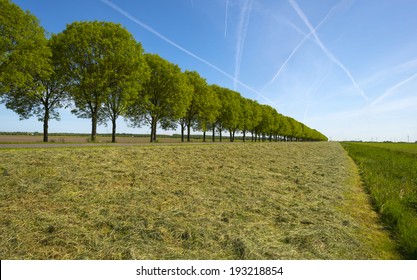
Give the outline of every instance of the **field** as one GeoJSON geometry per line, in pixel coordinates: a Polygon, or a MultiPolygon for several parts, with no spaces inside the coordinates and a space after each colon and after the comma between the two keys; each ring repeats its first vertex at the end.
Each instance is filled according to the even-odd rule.
{"type": "Polygon", "coordinates": [[[369,143],[343,143],[343,145],[350,155],[357,163],[361,171],[361,175],[372,198],[375,206],[387,227],[389,227],[400,247],[400,250],[406,258],[417,259],[417,144],[369,143]]]}
{"type": "Polygon", "coordinates": [[[382,148],[394,151],[406,152],[407,153],[417,154],[417,144],[415,143],[382,143],[368,142],[364,142],[359,144],[375,147],[382,148]]]}
{"type": "Polygon", "coordinates": [[[0,149],[0,259],[397,259],[401,257],[395,250],[395,245],[382,227],[365,194],[355,165],[338,143],[241,143],[218,145],[188,145],[35,149],[0,149]]]}
{"type": "MultiPolygon", "coordinates": [[[[4,135],[0,134],[0,143],[38,143],[42,144],[43,138],[42,134],[34,135],[4,135]]],[[[49,136],[49,143],[86,143],[90,141],[90,135],[67,135],[61,134],[55,135],[53,134],[49,136]]],[[[144,135],[140,137],[124,136],[118,136],[115,140],[119,143],[149,143],[149,137],[144,135]]],[[[177,143],[181,141],[181,138],[166,137],[159,135],[158,142],[165,143],[177,143]]],[[[107,135],[105,136],[98,136],[96,142],[101,143],[111,143],[111,136],[107,135]]]]}

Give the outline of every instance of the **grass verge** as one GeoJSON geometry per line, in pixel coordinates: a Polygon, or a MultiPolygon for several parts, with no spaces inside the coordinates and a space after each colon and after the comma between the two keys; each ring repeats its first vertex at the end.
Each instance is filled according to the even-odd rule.
{"type": "Polygon", "coordinates": [[[389,146],[389,149],[383,146],[368,145],[353,143],[343,143],[343,147],[348,151],[350,156],[356,161],[361,171],[361,175],[372,198],[376,208],[380,213],[385,224],[389,227],[395,238],[402,253],[406,258],[413,259],[417,259],[417,156],[412,152],[405,152],[395,151],[398,149],[403,149],[403,147],[397,147],[389,146]]]}
{"type": "Polygon", "coordinates": [[[109,147],[0,150],[0,259],[383,259],[398,258],[390,240],[378,224],[376,215],[370,208],[366,196],[360,186],[355,166],[338,143],[248,143],[237,145],[205,145],[142,147],[109,147]]]}

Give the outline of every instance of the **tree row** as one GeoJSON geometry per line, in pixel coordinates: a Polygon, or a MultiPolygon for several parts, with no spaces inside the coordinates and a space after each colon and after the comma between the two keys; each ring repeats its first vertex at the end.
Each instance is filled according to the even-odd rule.
{"type": "Polygon", "coordinates": [[[202,131],[206,142],[206,133],[211,131],[213,141],[217,132],[222,140],[222,133],[229,133],[229,141],[234,141],[236,132],[242,134],[245,142],[249,134],[252,141],[304,140],[315,141],[327,141],[323,134],[289,117],[279,114],[274,108],[243,97],[237,92],[217,85],[210,85],[196,71],[182,71],[179,66],[168,61],[155,54],[145,53],[140,43],[121,25],[110,22],[75,22],[70,24],[60,33],[47,36],[37,19],[28,12],[24,12],[16,5],[7,0],[0,0],[0,100],[9,109],[14,111],[23,119],[35,116],[43,123],[44,142],[48,142],[48,124],[51,119],[59,119],[59,108],[69,108],[77,117],[91,119],[91,140],[95,142],[98,124],[112,123],[112,142],[116,141],[116,120],[120,117],[124,117],[132,127],[147,125],[151,128],[150,142],[156,141],[157,128],[170,129],[181,128],[182,141],[190,141],[191,131],[202,131]]]}

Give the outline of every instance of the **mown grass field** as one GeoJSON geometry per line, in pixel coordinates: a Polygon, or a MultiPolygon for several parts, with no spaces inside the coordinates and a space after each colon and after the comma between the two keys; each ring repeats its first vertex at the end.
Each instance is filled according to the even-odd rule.
{"type": "Polygon", "coordinates": [[[395,246],[382,227],[364,192],[354,163],[338,143],[242,143],[218,145],[190,145],[143,147],[113,147],[34,149],[0,149],[0,259],[396,259],[401,257],[395,252],[395,246]]]}
{"type": "Polygon", "coordinates": [[[361,175],[377,209],[386,225],[390,228],[399,246],[402,253],[406,258],[417,259],[417,144],[371,143],[343,143],[343,145],[350,155],[357,163],[361,171],[361,175]]]}

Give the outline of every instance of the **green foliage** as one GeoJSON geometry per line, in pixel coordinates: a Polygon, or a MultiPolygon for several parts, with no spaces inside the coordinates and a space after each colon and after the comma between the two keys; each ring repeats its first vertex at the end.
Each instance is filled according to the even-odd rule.
{"type": "Polygon", "coordinates": [[[204,99],[204,101],[201,105],[199,112],[197,116],[197,120],[195,124],[195,129],[203,131],[205,133],[217,119],[220,113],[220,110],[222,105],[217,95],[213,89],[212,86],[208,86],[204,96],[202,99],[204,99]]]}
{"type": "Polygon", "coordinates": [[[150,78],[143,85],[142,89],[139,94],[134,103],[131,104],[126,115],[132,125],[138,127],[143,124],[149,124],[151,127],[151,142],[156,141],[156,127],[159,122],[164,128],[173,127],[176,120],[184,116],[191,101],[191,94],[192,88],[188,84],[185,76],[177,65],[171,63],[157,55],[153,54],[145,54],[145,59],[147,64],[150,69],[150,78]]]}
{"type": "Polygon", "coordinates": [[[28,90],[21,88],[11,87],[8,93],[4,96],[3,100],[6,104],[6,107],[13,110],[19,115],[21,119],[27,119],[33,116],[37,116],[38,120],[43,122],[43,126],[44,142],[48,142],[48,124],[50,119],[60,119],[59,112],[56,110],[63,107],[67,104],[67,96],[66,92],[67,88],[67,83],[66,76],[58,62],[60,55],[56,50],[53,37],[48,42],[48,47],[50,51],[51,55],[47,57],[49,71],[48,75],[38,75],[34,77],[32,90],[28,90]]]}
{"type": "Polygon", "coordinates": [[[362,177],[378,211],[381,215],[384,221],[394,233],[401,251],[408,258],[417,259],[417,158],[415,154],[395,151],[390,150],[365,144],[347,143],[342,143],[343,147],[347,150],[349,154],[357,163],[362,173],[362,177]]]}
{"type": "Polygon", "coordinates": [[[112,122],[112,142],[115,142],[116,126],[116,121],[119,116],[127,114],[128,107],[133,103],[142,87],[142,84],[149,79],[150,73],[143,55],[143,50],[140,43],[136,43],[136,47],[133,46],[135,42],[133,38],[124,41],[125,45],[122,46],[119,52],[124,53],[125,61],[118,61],[119,65],[115,69],[116,72],[110,83],[108,94],[106,94],[103,105],[103,112],[106,118],[112,122]],[[130,41],[130,45],[126,43],[130,41]]]}
{"type": "Polygon", "coordinates": [[[50,52],[47,46],[47,42],[44,29],[40,25],[38,19],[34,16],[27,12],[22,11],[19,7],[8,0],[0,0],[0,95],[9,92],[10,90],[17,91],[38,91],[39,86],[36,82],[36,78],[47,76],[49,72],[48,60],[50,56],[50,52]]]}
{"type": "Polygon", "coordinates": [[[231,90],[227,88],[220,87],[216,87],[215,90],[222,105],[218,119],[218,130],[224,129],[228,130],[230,134],[230,141],[234,141],[234,136],[236,131],[241,128],[242,124],[242,119],[243,113],[241,105],[241,97],[239,93],[231,90]]]}
{"type": "Polygon", "coordinates": [[[185,114],[180,120],[181,127],[183,132],[184,126],[188,127],[187,136],[187,141],[190,141],[190,131],[191,129],[197,122],[199,114],[200,116],[207,111],[207,107],[210,107],[212,103],[209,99],[212,95],[210,95],[210,89],[205,79],[200,76],[197,72],[193,71],[185,71],[184,75],[186,76],[188,84],[192,90],[190,92],[190,102],[188,106],[185,114]]]}
{"type": "Polygon", "coordinates": [[[0,92],[1,102],[5,104],[7,108],[12,110],[19,115],[20,119],[25,119],[35,116],[44,123],[44,141],[48,142],[48,123],[50,119],[59,119],[59,115],[56,109],[63,106],[63,86],[60,74],[56,70],[54,58],[51,49],[51,45],[47,40],[45,36],[45,32],[39,24],[37,18],[27,12],[23,12],[19,7],[9,1],[1,0],[0,3],[0,92]]]}
{"type": "Polygon", "coordinates": [[[65,106],[65,82],[63,78],[63,73],[57,63],[57,59],[60,55],[56,53],[52,39],[48,41],[45,36],[45,33],[35,17],[26,12],[21,11],[16,5],[12,4],[8,1],[1,1],[0,17],[1,21],[0,26],[1,38],[0,85],[3,92],[2,102],[5,102],[7,108],[16,112],[22,120],[35,116],[44,123],[44,141],[48,142],[48,123],[50,119],[59,119],[59,115],[57,109],[65,106]]]}
{"type": "Polygon", "coordinates": [[[274,128],[275,123],[275,119],[274,118],[277,113],[275,109],[270,106],[266,105],[261,105],[262,115],[262,119],[261,121],[256,128],[257,133],[259,134],[268,135],[272,135],[274,132],[275,126],[274,128]]]}
{"type": "Polygon", "coordinates": [[[126,102],[140,89],[140,83],[146,79],[146,70],[142,58],[142,48],[128,31],[119,24],[95,21],[91,22],[75,22],[71,24],[61,33],[56,36],[57,47],[61,55],[61,63],[69,76],[71,87],[69,91],[75,104],[74,114],[82,118],[92,118],[92,131],[91,138],[95,141],[97,122],[103,123],[108,119],[115,119],[123,112],[126,102]]]}

